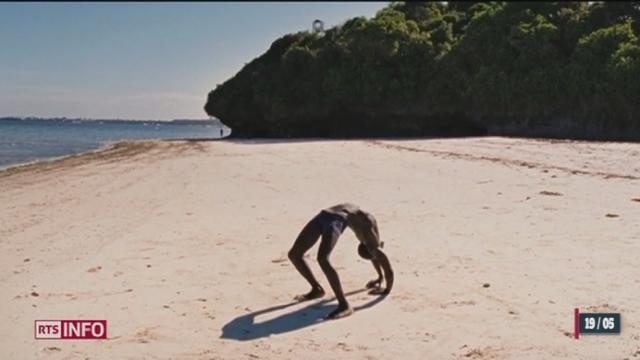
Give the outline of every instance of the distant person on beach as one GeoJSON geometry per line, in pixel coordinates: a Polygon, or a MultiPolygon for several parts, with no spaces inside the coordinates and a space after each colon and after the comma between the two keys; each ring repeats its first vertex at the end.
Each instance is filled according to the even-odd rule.
{"type": "Polygon", "coordinates": [[[343,292],[337,272],[330,264],[329,257],[339,237],[347,226],[353,231],[360,242],[358,249],[359,255],[365,259],[371,260],[375,269],[378,274],[378,278],[367,283],[366,287],[372,289],[369,294],[388,294],[392,289],[394,278],[392,269],[388,258],[382,251],[383,243],[380,239],[376,221],[373,215],[360,209],[357,205],[345,203],[337,205],[323,210],[308,222],[301,231],[288,254],[289,258],[299,272],[311,284],[311,291],[307,294],[295,296],[295,300],[301,301],[323,297],[325,292],[310,270],[303,257],[306,252],[322,237],[318,253],[317,259],[321,268],[325,274],[338,301],[338,308],[328,315],[326,319],[335,319],[347,316],[353,312],[347,301],[343,292]],[[382,289],[381,285],[383,278],[386,282],[386,288],[382,289]]]}
{"type": "Polygon", "coordinates": [[[222,138],[224,133],[224,131],[221,127],[220,132],[220,138],[222,138]]]}

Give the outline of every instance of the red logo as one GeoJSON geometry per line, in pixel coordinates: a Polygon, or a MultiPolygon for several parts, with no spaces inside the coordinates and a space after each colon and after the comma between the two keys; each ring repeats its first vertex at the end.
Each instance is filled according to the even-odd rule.
{"type": "Polygon", "coordinates": [[[107,339],[107,320],[35,320],[34,325],[34,335],[35,339],[82,340],[87,339],[91,340],[98,339],[107,339]]]}

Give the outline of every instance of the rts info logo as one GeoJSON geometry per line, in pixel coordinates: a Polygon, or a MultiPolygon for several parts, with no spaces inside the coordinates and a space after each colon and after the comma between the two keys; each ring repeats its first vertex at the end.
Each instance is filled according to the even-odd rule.
{"type": "Polygon", "coordinates": [[[107,339],[107,320],[35,320],[35,324],[34,333],[35,339],[77,340],[86,339],[92,340],[99,339],[107,339]]]}

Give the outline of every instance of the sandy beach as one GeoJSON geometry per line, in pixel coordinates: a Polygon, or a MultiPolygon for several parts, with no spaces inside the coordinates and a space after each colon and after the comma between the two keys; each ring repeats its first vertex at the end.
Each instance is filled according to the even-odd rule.
{"type": "Polygon", "coordinates": [[[462,139],[317,141],[145,141],[121,143],[107,150],[0,171],[0,319],[0,359],[548,359],[640,359],[640,144],[579,142],[487,137],[462,139]],[[311,268],[328,291],[325,299],[293,304],[292,297],[309,289],[285,256],[302,226],[321,209],[348,200],[375,214],[397,278],[389,297],[370,296],[363,288],[376,275],[372,266],[357,256],[357,239],[348,229],[340,239],[331,257],[355,313],[343,320],[320,321],[336,304],[316,260],[317,245],[308,255],[311,268]],[[107,319],[108,341],[34,340],[34,319],[107,319]],[[620,335],[573,337],[573,308],[586,312],[620,312],[623,330],[620,335]]]}

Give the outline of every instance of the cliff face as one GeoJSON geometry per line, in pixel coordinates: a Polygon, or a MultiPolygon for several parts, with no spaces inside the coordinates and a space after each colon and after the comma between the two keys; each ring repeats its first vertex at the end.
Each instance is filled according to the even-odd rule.
{"type": "Polygon", "coordinates": [[[468,3],[409,3],[393,3],[378,13],[373,19],[355,18],[322,34],[300,33],[287,35],[275,41],[267,52],[246,65],[238,74],[209,93],[205,110],[232,128],[234,136],[251,137],[449,136],[491,134],[593,138],[640,139],[640,47],[638,43],[640,8],[637,2],[599,3],[468,3]]]}

